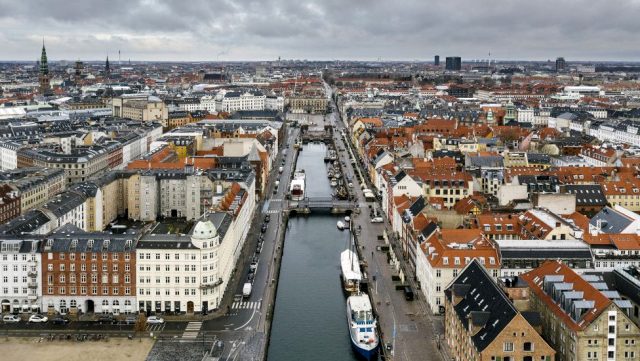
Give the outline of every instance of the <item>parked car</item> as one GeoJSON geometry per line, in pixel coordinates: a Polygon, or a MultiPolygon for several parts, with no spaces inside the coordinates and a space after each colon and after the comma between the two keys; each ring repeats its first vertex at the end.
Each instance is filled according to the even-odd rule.
{"type": "Polygon", "coordinates": [[[6,323],[17,323],[21,321],[21,319],[19,316],[10,314],[9,315],[5,315],[3,318],[3,322],[6,323]]]}
{"type": "Polygon", "coordinates": [[[59,316],[52,319],[52,323],[55,325],[65,325],[69,323],[70,321],[69,319],[59,316]]]}
{"type": "Polygon", "coordinates": [[[132,325],[136,323],[137,321],[137,317],[133,316],[128,316],[124,321],[124,323],[128,325],[132,325]]]}
{"type": "Polygon", "coordinates": [[[164,319],[158,316],[151,316],[147,318],[146,322],[149,324],[162,324],[165,322],[164,319]]]}
{"type": "Polygon", "coordinates": [[[264,233],[265,233],[267,229],[267,225],[268,224],[264,223],[261,228],[261,232],[264,233]]]}
{"type": "Polygon", "coordinates": [[[251,282],[253,281],[255,277],[255,273],[249,273],[248,276],[247,280],[249,281],[247,282],[251,282]]]}
{"type": "Polygon", "coordinates": [[[381,217],[375,217],[371,219],[371,223],[383,223],[383,218],[381,217]]]}
{"type": "Polygon", "coordinates": [[[268,215],[265,215],[264,220],[265,223],[268,223],[270,220],[270,214],[266,214],[268,215]]]}
{"type": "Polygon", "coordinates": [[[115,318],[113,316],[109,315],[103,315],[98,318],[97,322],[101,324],[112,324],[116,322],[115,318]]]}
{"type": "Polygon", "coordinates": [[[45,323],[49,320],[48,319],[46,316],[38,314],[35,314],[30,316],[28,322],[31,323],[45,323]]]}

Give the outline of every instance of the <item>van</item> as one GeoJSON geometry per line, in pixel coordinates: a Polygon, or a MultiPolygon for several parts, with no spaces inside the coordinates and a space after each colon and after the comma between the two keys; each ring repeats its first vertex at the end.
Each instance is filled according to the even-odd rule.
{"type": "Polygon", "coordinates": [[[246,282],[243,286],[243,290],[242,294],[243,298],[248,298],[251,294],[252,289],[252,285],[250,282],[246,282]]]}
{"type": "Polygon", "coordinates": [[[403,290],[405,297],[406,300],[409,301],[413,301],[414,299],[414,294],[411,287],[409,286],[404,286],[403,290]]]}
{"type": "Polygon", "coordinates": [[[280,166],[278,170],[280,174],[281,173],[282,173],[284,169],[282,166],[281,167],[280,166]]]}

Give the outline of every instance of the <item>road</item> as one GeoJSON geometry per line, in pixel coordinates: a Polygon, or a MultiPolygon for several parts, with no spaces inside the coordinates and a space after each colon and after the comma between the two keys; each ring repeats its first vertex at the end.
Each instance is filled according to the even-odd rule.
{"type": "MultiPolygon", "coordinates": [[[[360,228],[360,234],[356,237],[361,255],[367,263],[367,272],[371,288],[369,292],[373,299],[378,315],[384,343],[392,345],[388,353],[395,360],[409,360],[424,359],[427,354],[429,360],[441,360],[446,359],[439,348],[436,339],[443,331],[441,319],[434,318],[421,297],[414,301],[406,301],[402,291],[396,290],[396,282],[392,280],[392,276],[397,274],[397,264],[390,263],[386,252],[378,251],[378,246],[386,245],[383,236],[385,229],[392,229],[388,223],[370,223],[369,210],[380,204],[365,201],[362,189],[367,176],[359,161],[355,156],[355,151],[349,140],[345,122],[340,119],[337,107],[332,98],[332,90],[325,82],[325,88],[330,100],[332,111],[328,116],[335,129],[334,140],[337,147],[346,149],[338,152],[346,174],[359,176],[353,177],[354,191],[361,210],[360,215],[354,216],[352,221],[354,228],[360,228]],[[357,168],[351,164],[354,159],[357,168]]],[[[414,286],[414,292],[417,297],[419,293],[414,286]]],[[[404,262],[399,254],[399,262],[404,262]]]]}

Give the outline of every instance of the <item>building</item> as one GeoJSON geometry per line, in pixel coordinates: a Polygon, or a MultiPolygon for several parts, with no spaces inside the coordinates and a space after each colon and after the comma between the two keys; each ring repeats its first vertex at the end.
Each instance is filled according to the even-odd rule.
{"type": "Polygon", "coordinates": [[[446,59],[445,70],[450,71],[460,71],[461,69],[461,63],[462,65],[461,57],[446,57],[446,59]]]}
{"type": "Polygon", "coordinates": [[[45,96],[47,95],[51,95],[50,76],[47,57],[45,46],[43,40],[43,43],[40,61],[39,74],[39,90],[40,94],[45,96]]]}
{"type": "Polygon", "coordinates": [[[564,72],[566,69],[566,62],[564,58],[562,57],[558,57],[555,62],[555,69],[557,73],[564,72]]]}
{"type": "Polygon", "coordinates": [[[2,313],[37,312],[41,309],[41,271],[40,267],[41,259],[41,255],[38,250],[40,241],[38,239],[26,237],[19,237],[17,238],[4,238],[0,240],[0,266],[2,270],[2,274],[0,274],[0,302],[2,313]]]}
{"type": "Polygon", "coordinates": [[[196,313],[205,313],[219,307],[247,233],[240,230],[246,224],[244,219],[234,218],[225,212],[214,212],[207,215],[197,222],[188,235],[146,235],[138,245],[138,261],[139,271],[137,280],[138,294],[138,309],[142,312],[170,312],[191,314],[196,313]]]}
{"type": "Polygon", "coordinates": [[[623,299],[617,291],[611,291],[601,277],[593,274],[579,275],[561,261],[550,261],[537,268],[520,276],[529,286],[531,298],[530,303],[531,310],[541,313],[544,339],[557,350],[556,361],[587,360],[633,360],[639,358],[640,329],[628,316],[632,309],[631,302],[623,299]]]}
{"type": "Polygon", "coordinates": [[[439,66],[440,64],[440,57],[439,55],[435,55],[434,58],[434,66],[439,66]]]}
{"type": "Polygon", "coordinates": [[[165,124],[168,118],[168,108],[162,100],[156,97],[144,95],[142,96],[136,94],[134,95],[124,95],[120,97],[116,97],[112,99],[112,110],[113,116],[127,118],[143,122],[158,122],[162,124],[165,124]]]}
{"type": "Polygon", "coordinates": [[[467,265],[445,290],[445,338],[454,360],[493,361],[497,360],[510,361],[551,361],[556,354],[527,319],[534,321],[537,315],[530,313],[520,313],[482,265],[475,258],[467,265]]]}
{"type": "Polygon", "coordinates": [[[444,314],[444,288],[457,277],[461,270],[471,263],[475,259],[489,269],[494,279],[498,277],[500,266],[500,260],[497,251],[490,241],[484,237],[479,229],[445,229],[435,232],[418,244],[416,255],[416,276],[424,296],[428,303],[431,310],[434,314],[444,314]]]}
{"type": "Polygon", "coordinates": [[[71,225],[66,225],[43,239],[41,247],[42,257],[43,305],[49,313],[56,312],[74,314],[83,313],[126,314],[135,312],[136,292],[136,256],[135,249],[139,234],[87,233],[71,225]]]}
{"type": "Polygon", "coordinates": [[[219,112],[223,112],[232,113],[237,111],[252,110],[264,110],[266,97],[263,93],[254,90],[244,92],[236,91],[222,92],[217,96],[215,109],[219,112]]]}
{"type": "Polygon", "coordinates": [[[52,168],[43,169],[35,167],[30,168],[22,168],[0,172],[0,183],[9,186],[16,191],[19,198],[20,206],[20,214],[24,214],[30,210],[39,207],[52,198],[58,193],[64,190],[66,186],[64,170],[52,168]]]}
{"type": "Polygon", "coordinates": [[[19,193],[15,188],[9,185],[5,184],[0,184],[0,224],[4,223],[9,220],[20,215],[21,211],[20,205],[21,205],[19,193]]]}

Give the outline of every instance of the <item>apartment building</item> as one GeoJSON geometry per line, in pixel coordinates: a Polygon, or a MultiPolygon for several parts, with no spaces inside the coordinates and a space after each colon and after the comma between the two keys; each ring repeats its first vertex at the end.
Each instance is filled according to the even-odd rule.
{"type": "Polygon", "coordinates": [[[111,313],[115,314],[135,312],[136,292],[136,244],[140,236],[139,234],[115,234],[95,232],[85,232],[71,225],[66,225],[43,239],[41,247],[42,257],[42,278],[43,306],[49,313],[56,312],[73,314],[82,313],[111,313]]]}
{"type": "Polygon", "coordinates": [[[451,283],[467,265],[475,259],[487,268],[494,279],[498,277],[500,266],[500,261],[498,253],[494,246],[482,233],[479,229],[443,229],[433,233],[423,241],[419,243],[416,258],[416,276],[421,286],[421,290],[429,305],[431,311],[435,314],[442,314],[445,310],[444,293],[445,287],[451,283]]]}
{"type": "Polygon", "coordinates": [[[530,323],[528,319],[535,320],[535,315],[518,311],[507,296],[496,283],[495,280],[476,258],[467,265],[445,290],[445,338],[454,360],[497,361],[550,361],[554,359],[555,352],[530,323]]]}
{"type": "Polygon", "coordinates": [[[580,275],[560,261],[550,261],[537,268],[520,276],[528,285],[531,291],[530,307],[541,314],[544,339],[557,350],[556,361],[635,360],[639,358],[640,329],[628,316],[632,309],[631,303],[621,297],[617,291],[609,290],[601,276],[592,274],[580,275]]]}
{"type": "Polygon", "coordinates": [[[0,240],[0,268],[2,272],[0,275],[0,302],[2,313],[37,312],[41,309],[41,289],[42,275],[40,267],[41,259],[41,255],[38,249],[40,243],[39,239],[27,237],[8,237],[0,240]]]}

